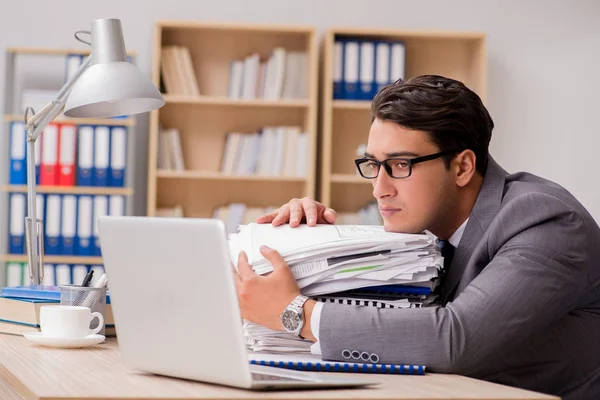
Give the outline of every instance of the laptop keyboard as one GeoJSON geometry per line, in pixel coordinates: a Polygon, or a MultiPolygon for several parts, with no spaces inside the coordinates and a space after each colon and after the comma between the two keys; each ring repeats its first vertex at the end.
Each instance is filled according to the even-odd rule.
{"type": "Polygon", "coordinates": [[[253,372],[250,374],[252,375],[252,379],[256,381],[306,381],[305,379],[301,379],[289,377],[280,376],[253,372]]]}

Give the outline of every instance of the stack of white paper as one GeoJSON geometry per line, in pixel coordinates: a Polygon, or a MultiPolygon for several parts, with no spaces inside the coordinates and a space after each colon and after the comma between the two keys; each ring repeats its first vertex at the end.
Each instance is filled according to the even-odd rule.
{"type": "Polygon", "coordinates": [[[271,330],[260,325],[249,322],[245,322],[243,327],[246,346],[249,350],[254,352],[275,353],[284,353],[307,354],[311,353],[310,348],[313,343],[309,341],[290,335],[285,332],[271,330]]]}
{"type": "MultiPolygon", "coordinates": [[[[426,306],[435,300],[435,296],[430,294],[437,284],[439,272],[444,264],[433,236],[426,234],[406,234],[386,232],[381,226],[349,225],[319,225],[312,227],[304,225],[294,228],[284,225],[277,227],[267,224],[240,225],[238,233],[229,235],[230,253],[233,264],[237,265],[239,251],[246,251],[249,263],[257,274],[266,274],[274,270],[270,262],[262,257],[259,247],[266,245],[278,251],[289,266],[299,285],[301,293],[321,301],[384,308],[406,308],[426,306]]],[[[249,350],[258,352],[310,354],[311,342],[300,339],[283,332],[273,331],[253,323],[245,323],[244,328],[246,343],[249,350]]]]}
{"type": "Polygon", "coordinates": [[[277,250],[288,264],[297,280],[303,294],[311,296],[343,291],[363,287],[381,285],[414,285],[432,288],[433,279],[437,277],[443,261],[432,237],[426,234],[406,234],[385,232],[381,226],[342,225],[318,225],[312,228],[304,225],[294,228],[284,225],[277,227],[267,224],[258,224],[241,225],[238,233],[230,235],[230,245],[232,262],[236,265],[239,252],[244,249],[255,272],[265,274],[272,271],[272,265],[260,255],[260,245],[266,245],[277,250]]]}

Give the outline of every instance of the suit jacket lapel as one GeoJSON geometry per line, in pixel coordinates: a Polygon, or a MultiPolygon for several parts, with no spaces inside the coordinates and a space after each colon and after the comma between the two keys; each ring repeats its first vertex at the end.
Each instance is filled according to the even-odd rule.
{"type": "Polygon", "coordinates": [[[472,210],[466,227],[460,242],[456,250],[443,284],[441,292],[441,301],[443,305],[452,300],[456,289],[464,273],[470,258],[479,242],[492,221],[500,209],[507,172],[499,166],[491,156],[489,156],[488,164],[484,178],[483,183],[474,206],[472,210]]]}

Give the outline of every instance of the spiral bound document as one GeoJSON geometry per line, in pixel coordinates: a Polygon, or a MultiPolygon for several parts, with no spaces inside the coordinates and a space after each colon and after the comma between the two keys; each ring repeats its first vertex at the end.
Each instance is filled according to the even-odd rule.
{"type": "Polygon", "coordinates": [[[395,374],[420,375],[424,375],[426,371],[426,367],[422,365],[388,364],[381,364],[354,362],[324,361],[318,356],[312,355],[261,354],[255,353],[249,353],[248,357],[251,364],[283,368],[288,369],[308,371],[337,372],[362,373],[395,374]]]}

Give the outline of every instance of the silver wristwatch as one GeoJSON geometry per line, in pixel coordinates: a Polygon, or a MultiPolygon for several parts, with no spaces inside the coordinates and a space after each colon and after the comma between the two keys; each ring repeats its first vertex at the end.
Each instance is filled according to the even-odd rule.
{"type": "Polygon", "coordinates": [[[300,336],[300,333],[305,323],[303,310],[303,306],[308,299],[308,297],[303,295],[298,295],[286,308],[281,315],[281,321],[284,328],[287,332],[295,335],[300,336]]]}

